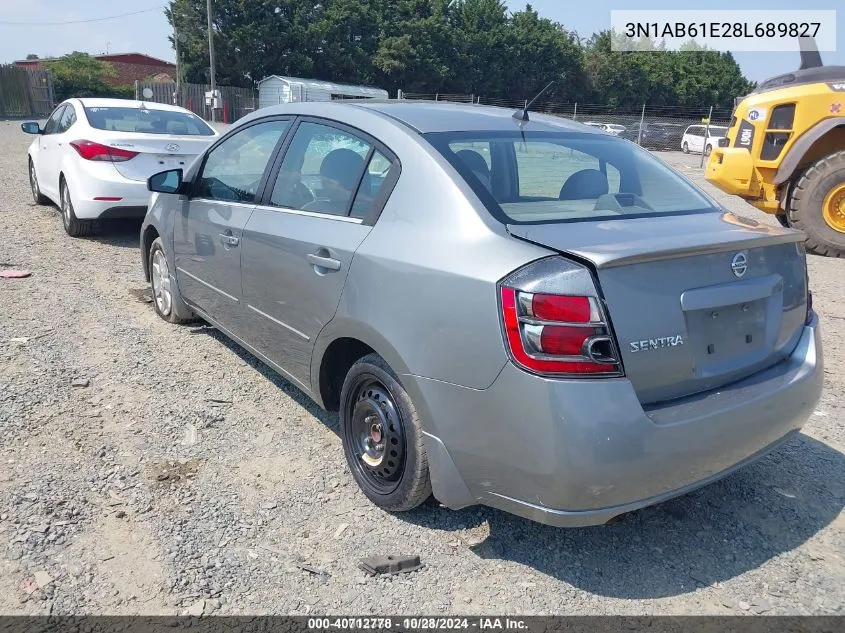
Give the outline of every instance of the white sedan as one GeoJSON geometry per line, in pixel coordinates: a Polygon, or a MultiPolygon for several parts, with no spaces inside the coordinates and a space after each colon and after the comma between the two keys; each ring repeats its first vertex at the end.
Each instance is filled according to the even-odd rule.
{"type": "Polygon", "coordinates": [[[26,122],[21,125],[24,132],[37,135],[28,150],[28,169],[33,198],[37,204],[56,203],[60,208],[66,233],[75,237],[89,234],[96,219],[144,217],[150,197],[146,181],[153,174],[168,169],[187,168],[196,157],[218,137],[217,132],[196,115],[186,109],[164,104],[116,99],[75,98],[63,102],[52,112],[43,129],[35,122],[26,122]]]}

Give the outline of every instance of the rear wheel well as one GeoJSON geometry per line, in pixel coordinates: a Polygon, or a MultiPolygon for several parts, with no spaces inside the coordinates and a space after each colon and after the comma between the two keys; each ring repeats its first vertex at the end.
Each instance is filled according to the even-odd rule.
{"type": "Polygon", "coordinates": [[[154,226],[148,226],[145,230],[142,239],[143,266],[144,270],[145,280],[150,282],[149,260],[149,256],[152,245],[152,243],[160,236],[154,226]]]}
{"type": "Polygon", "coordinates": [[[329,411],[335,411],[339,409],[340,395],[344,380],[349,370],[356,361],[370,354],[375,353],[373,349],[364,343],[354,338],[339,338],[330,344],[323,355],[319,373],[319,391],[325,409],[329,411]]]}

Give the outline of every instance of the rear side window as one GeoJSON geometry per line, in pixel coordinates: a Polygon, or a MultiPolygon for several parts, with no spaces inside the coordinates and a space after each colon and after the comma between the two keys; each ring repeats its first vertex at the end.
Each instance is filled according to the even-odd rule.
{"type": "Polygon", "coordinates": [[[488,132],[447,132],[426,134],[425,138],[452,164],[496,218],[508,224],[585,221],[718,211],[712,201],[692,184],[647,151],[612,135],[600,135],[575,132],[492,131],[488,132]],[[470,149],[469,142],[474,151],[486,144],[490,153],[489,173],[483,169],[487,164],[480,152],[471,157],[465,152],[470,149]]]}
{"type": "Polygon", "coordinates": [[[64,113],[69,106],[63,105],[56,109],[49,118],[44,129],[44,135],[54,134],[58,133],[59,123],[64,113]]]}
{"type": "Polygon", "coordinates": [[[197,196],[214,200],[249,203],[254,202],[257,191],[270,158],[278,142],[291,123],[285,120],[274,120],[251,125],[239,131],[223,141],[209,152],[204,165],[198,183],[197,196]]]}
{"type": "Polygon", "coordinates": [[[129,133],[162,134],[193,136],[214,136],[214,131],[202,119],[192,113],[151,108],[145,109],[138,107],[103,107],[85,106],[84,110],[90,125],[95,128],[103,130],[129,133]]]}
{"type": "Polygon", "coordinates": [[[375,149],[363,176],[350,213],[351,217],[364,218],[372,208],[374,203],[380,196],[389,179],[395,166],[390,159],[379,151],[375,149]]]}
{"type": "MultiPolygon", "coordinates": [[[[299,125],[286,152],[269,201],[270,205],[291,209],[343,216],[347,215],[360,183],[372,187],[372,178],[363,178],[366,165],[368,177],[371,171],[367,161],[373,147],[370,143],[346,131],[326,125],[310,122],[305,122],[299,125]]],[[[378,170],[378,162],[372,168],[378,170]]]]}
{"type": "Polygon", "coordinates": [[[65,132],[70,129],[77,119],[74,107],[72,105],[68,104],[65,108],[57,127],[56,133],[60,134],[65,132]]]}

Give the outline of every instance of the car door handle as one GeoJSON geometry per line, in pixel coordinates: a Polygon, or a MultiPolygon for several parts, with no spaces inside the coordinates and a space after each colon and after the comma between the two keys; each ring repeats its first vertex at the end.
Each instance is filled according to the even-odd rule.
{"type": "Polygon", "coordinates": [[[315,254],[308,254],[307,259],[313,266],[332,271],[338,271],[341,267],[341,262],[335,258],[317,255],[315,254]]]}
{"type": "Polygon", "coordinates": [[[235,236],[221,233],[219,236],[221,243],[227,246],[236,247],[239,243],[239,238],[235,236]]]}

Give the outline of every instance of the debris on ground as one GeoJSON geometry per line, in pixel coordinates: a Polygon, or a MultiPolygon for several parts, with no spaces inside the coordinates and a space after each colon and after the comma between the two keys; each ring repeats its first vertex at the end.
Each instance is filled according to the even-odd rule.
{"type": "Polygon", "coordinates": [[[393,555],[388,555],[384,556],[377,556],[361,559],[359,567],[370,575],[373,576],[380,574],[394,574],[410,572],[421,569],[423,565],[418,555],[409,556],[393,555]]]}
{"type": "Polygon", "coordinates": [[[39,589],[43,589],[51,583],[53,582],[53,579],[48,572],[44,571],[38,571],[34,573],[33,578],[39,589]]]}
{"type": "Polygon", "coordinates": [[[129,289],[129,294],[133,296],[138,302],[148,304],[153,302],[152,292],[150,288],[146,287],[147,288],[133,289],[129,289]]]}
{"type": "Polygon", "coordinates": [[[0,278],[9,279],[25,278],[30,276],[31,272],[27,270],[17,270],[8,269],[0,271],[0,278]]]}
{"type": "Polygon", "coordinates": [[[336,530],[333,536],[334,539],[339,539],[347,528],[349,527],[349,523],[341,523],[336,530]]]}
{"type": "Polygon", "coordinates": [[[90,380],[86,378],[74,378],[71,383],[72,387],[83,388],[87,388],[90,384],[90,380]]]}
{"type": "Polygon", "coordinates": [[[307,564],[296,564],[296,567],[302,570],[317,576],[330,577],[329,573],[307,564]]]}
{"type": "Polygon", "coordinates": [[[202,616],[205,609],[206,600],[200,599],[182,612],[182,616],[192,616],[197,617],[202,616]]]}
{"type": "Polygon", "coordinates": [[[199,439],[197,427],[193,424],[188,424],[185,429],[185,433],[182,442],[182,446],[192,446],[198,443],[199,439]]]}

